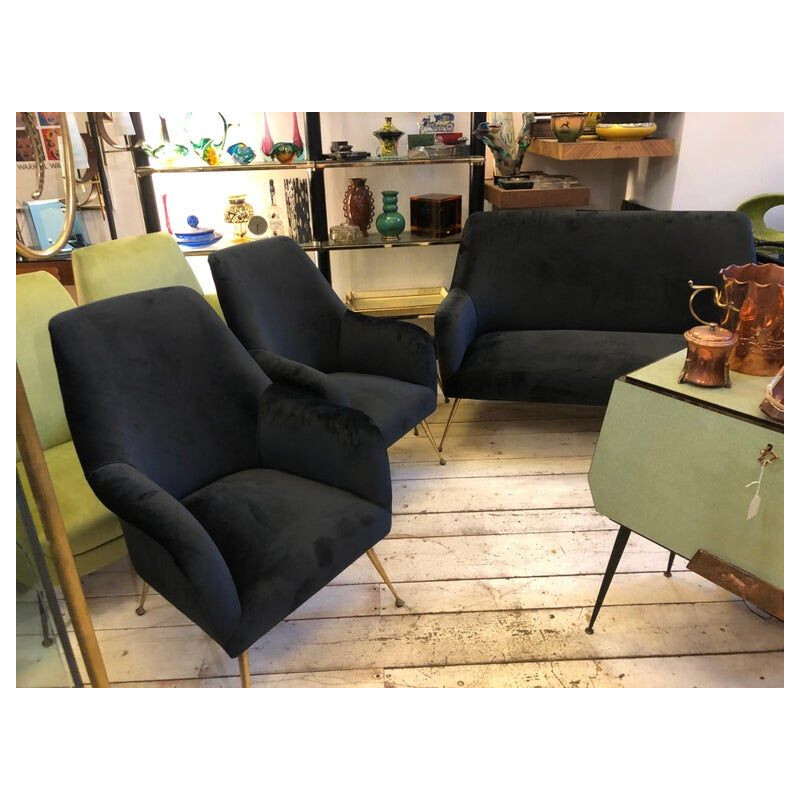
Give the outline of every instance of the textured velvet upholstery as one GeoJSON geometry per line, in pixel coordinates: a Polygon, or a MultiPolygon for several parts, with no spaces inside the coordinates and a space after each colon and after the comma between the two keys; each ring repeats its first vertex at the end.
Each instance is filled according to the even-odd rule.
{"type": "Polygon", "coordinates": [[[370,318],[348,310],[299,246],[285,236],[224,249],[211,255],[209,259],[220,302],[228,324],[271,380],[368,414],[379,426],[387,444],[392,444],[436,408],[436,366],[434,345],[429,334],[417,326],[395,320],[370,318]]]}
{"type": "Polygon", "coordinates": [[[218,642],[231,656],[237,655],[389,532],[391,521],[391,487],[385,447],[380,431],[363,413],[286,390],[272,383],[227,327],[193,289],[175,287],[124,295],[60,314],[49,325],[66,414],[86,479],[102,502],[120,517],[132,561],[142,577],[218,642]]]}
{"type": "Polygon", "coordinates": [[[730,263],[748,263],[754,256],[749,220],[737,212],[680,212],[508,211],[473,214],[468,220],[459,249],[451,290],[435,314],[436,346],[445,395],[487,399],[552,400],[575,403],[605,403],[615,377],[683,347],[682,331],[695,324],[688,312],[688,280],[706,284],[718,283],[718,271],[730,263]]]}
{"type": "MultiPolygon", "coordinates": [[[[127,237],[76,249],[71,254],[78,300],[81,305],[122,294],[171,286],[186,286],[202,294],[201,286],[174,238],[165,231],[138,236],[127,237]]],[[[216,295],[210,294],[205,297],[221,317],[221,310],[216,295]]]]}
{"type": "MultiPolygon", "coordinates": [[[[82,575],[113,562],[125,554],[123,532],[118,519],[95,496],[85,478],[77,457],[66,418],[48,331],[48,322],[56,314],[76,307],[67,291],[52,274],[42,271],[16,276],[16,360],[29,402],[67,534],[78,572],[82,575]]],[[[50,576],[55,584],[59,581],[41,519],[23,465],[17,452],[17,469],[25,498],[43,551],[50,576]]],[[[36,584],[33,556],[19,510],[16,512],[17,580],[29,587],[36,584]]]]}

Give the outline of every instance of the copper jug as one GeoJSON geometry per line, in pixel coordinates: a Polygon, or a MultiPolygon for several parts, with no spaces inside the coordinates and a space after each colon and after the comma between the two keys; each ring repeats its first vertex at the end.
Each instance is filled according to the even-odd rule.
{"type": "MultiPolygon", "coordinates": [[[[729,366],[731,370],[745,374],[761,376],[774,376],[784,364],[784,288],[783,267],[775,264],[746,264],[728,266],[720,271],[723,283],[722,291],[715,286],[695,286],[690,280],[689,285],[693,290],[690,303],[700,291],[709,290],[713,292],[715,305],[726,310],[720,325],[738,335],[738,340],[730,356],[729,366]]],[[[693,316],[702,322],[698,316],[692,311],[693,316]]]]}

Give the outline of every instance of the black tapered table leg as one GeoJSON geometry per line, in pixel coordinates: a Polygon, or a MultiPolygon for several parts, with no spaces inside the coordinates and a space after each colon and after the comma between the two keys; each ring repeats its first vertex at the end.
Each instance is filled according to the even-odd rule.
{"type": "Polygon", "coordinates": [[[584,631],[589,634],[594,634],[593,626],[599,613],[612,580],[631,533],[630,529],[623,526],[620,526],[607,566],[588,627],[584,631]]]}
{"type": "Polygon", "coordinates": [[[671,572],[674,561],[676,554],[674,551],[670,551],[666,572],[665,570],[664,574],[667,578],[672,577],[672,572],[671,572]]]}

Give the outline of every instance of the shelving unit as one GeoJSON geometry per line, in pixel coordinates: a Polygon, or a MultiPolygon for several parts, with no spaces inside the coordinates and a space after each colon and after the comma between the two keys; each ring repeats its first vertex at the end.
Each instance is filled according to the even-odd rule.
{"type": "MultiPolygon", "coordinates": [[[[370,158],[358,161],[335,161],[324,157],[321,133],[320,112],[305,112],[306,160],[287,164],[256,162],[247,165],[227,164],[212,166],[198,165],[167,167],[151,165],[146,155],[139,149],[134,150],[135,169],[146,230],[150,232],[161,231],[161,226],[156,196],[152,180],[153,174],[166,174],[251,171],[307,170],[309,177],[310,209],[313,240],[300,245],[304,250],[316,252],[318,265],[324,277],[331,283],[330,252],[337,251],[456,244],[460,243],[460,235],[436,239],[404,233],[398,241],[385,241],[376,232],[351,243],[333,243],[328,238],[329,225],[325,193],[325,173],[331,169],[352,169],[405,166],[428,167],[444,164],[465,164],[470,169],[468,208],[469,214],[483,209],[485,160],[483,142],[471,140],[469,156],[435,159],[380,159],[370,158]]],[[[235,243],[229,240],[223,240],[208,248],[181,248],[186,255],[204,256],[235,243]]],[[[144,139],[141,115],[135,112],[132,117],[137,136],[144,139]]],[[[486,118],[485,112],[471,112],[470,131],[486,118]]]]}
{"type": "Polygon", "coordinates": [[[531,144],[528,152],[558,160],[593,160],[667,157],[675,154],[674,139],[664,138],[618,141],[591,139],[579,140],[571,143],[561,142],[555,139],[537,138],[531,144]]]}

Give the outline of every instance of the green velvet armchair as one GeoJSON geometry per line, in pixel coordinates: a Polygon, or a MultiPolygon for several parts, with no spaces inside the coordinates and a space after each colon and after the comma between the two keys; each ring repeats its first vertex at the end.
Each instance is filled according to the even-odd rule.
{"type": "MultiPolygon", "coordinates": [[[[200,284],[175,240],[167,233],[159,232],[105,242],[87,247],[75,249],[71,255],[78,299],[80,305],[128,293],[171,286],[186,286],[204,295],[200,284]]],[[[216,294],[206,294],[206,299],[219,315],[223,316],[216,294]]]]}
{"type": "MultiPolygon", "coordinates": [[[[101,504],[86,481],[74,447],[64,411],[48,330],[48,323],[54,315],[76,307],[74,301],[56,278],[47,272],[42,271],[16,276],[16,360],[24,384],[79,574],[84,575],[117,560],[128,552],[118,518],[101,504]]],[[[20,515],[17,509],[17,581],[31,588],[36,585],[33,558],[20,515]]],[[[17,468],[25,496],[30,509],[52,581],[57,585],[58,577],[34,499],[18,451],[17,468]]]]}

